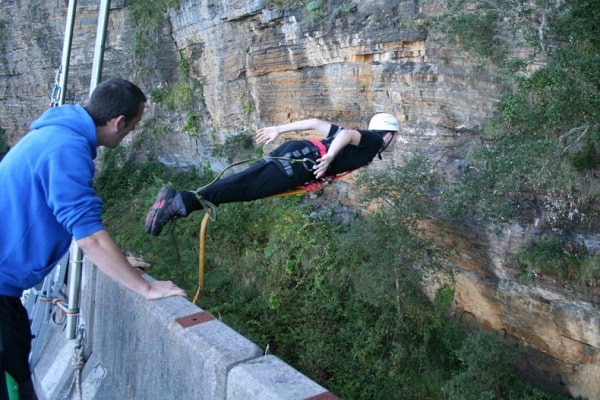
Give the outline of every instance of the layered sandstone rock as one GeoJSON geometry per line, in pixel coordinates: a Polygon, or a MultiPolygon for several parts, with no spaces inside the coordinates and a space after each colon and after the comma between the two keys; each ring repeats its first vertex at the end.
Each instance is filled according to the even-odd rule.
{"type": "MultiPolygon", "coordinates": [[[[439,171],[453,171],[461,166],[500,94],[491,77],[477,69],[477,62],[467,54],[432,40],[427,26],[443,9],[441,2],[371,0],[358,2],[350,11],[324,13],[316,23],[300,10],[268,9],[262,0],[229,0],[221,2],[182,0],[180,5],[167,13],[165,23],[155,37],[156,48],[141,56],[133,55],[131,50],[134,28],[124,3],[112,1],[103,76],[121,76],[139,83],[146,92],[172,84],[183,76],[176,63],[182,58],[189,63],[189,76],[196,84],[197,101],[176,110],[166,110],[150,102],[145,120],[146,131],[160,127],[162,134],[156,136],[157,159],[175,167],[200,166],[208,160],[217,170],[222,162],[211,157],[210,148],[232,135],[252,131],[256,127],[314,116],[333,120],[349,127],[365,127],[373,112],[392,112],[401,119],[401,144],[393,155],[397,160],[417,150],[426,153],[439,171]],[[200,129],[192,134],[181,130],[187,113],[195,113],[201,118],[200,129]]],[[[508,260],[538,232],[538,221],[533,222],[510,226],[498,233],[475,222],[458,226],[425,226],[433,238],[446,249],[448,270],[436,271],[427,292],[432,295],[440,278],[456,287],[455,308],[465,319],[500,332],[526,350],[522,363],[525,370],[545,386],[590,399],[600,398],[600,310],[600,294],[592,291],[579,292],[539,278],[526,285],[518,282],[518,269],[508,260]]],[[[5,129],[12,144],[26,131],[32,117],[46,110],[61,54],[66,11],[65,1],[41,1],[1,2],[7,26],[0,51],[0,127],[5,129]]],[[[80,0],[74,39],[67,101],[86,101],[96,32],[97,2],[80,0]]],[[[587,232],[585,242],[591,249],[600,239],[594,232],[587,232]]],[[[333,1],[330,10],[343,10],[344,1],[333,1]]]]}

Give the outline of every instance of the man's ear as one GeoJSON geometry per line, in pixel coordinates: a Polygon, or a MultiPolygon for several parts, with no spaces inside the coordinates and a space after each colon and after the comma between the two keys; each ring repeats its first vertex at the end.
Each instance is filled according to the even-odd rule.
{"type": "Polygon", "coordinates": [[[120,115],[116,117],[115,117],[110,120],[109,119],[109,124],[113,130],[119,130],[125,127],[126,125],[125,115],[120,115]]]}

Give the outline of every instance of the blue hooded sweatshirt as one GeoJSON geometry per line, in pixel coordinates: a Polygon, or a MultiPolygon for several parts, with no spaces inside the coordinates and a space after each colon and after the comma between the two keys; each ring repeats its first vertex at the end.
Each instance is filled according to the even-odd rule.
{"type": "Polygon", "coordinates": [[[32,130],[26,135],[5,155],[0,164],[0,295],[20,296],[22,291],[38,284],[68,250],[72,237],[78,240],[104,229],[101,218],[102,203],[93,188],[97,139],[95,126],[91,117],[81,105],[65,105],[48,110],[30,126],[32,130]]]}

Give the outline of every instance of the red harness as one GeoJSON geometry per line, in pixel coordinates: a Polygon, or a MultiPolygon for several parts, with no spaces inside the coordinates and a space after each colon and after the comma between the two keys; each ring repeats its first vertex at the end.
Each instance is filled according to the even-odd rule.
{"type": "MultiPolygon", "coordinates": [[[[313,191],[321,188],[326,181],[334,181],[352,172],[353,171],[348,171],[341,173],[330,176],[325,177],[317,181],[307,183],[298,187],[298,188],[302,189],[306,191],[313,191]]],[[[323,157],[327,153],[327,149],[325,145],[321,141],[312,139],[313,140],[307,140],[316,147],[319,151],[320,157],[323,157]]]]}

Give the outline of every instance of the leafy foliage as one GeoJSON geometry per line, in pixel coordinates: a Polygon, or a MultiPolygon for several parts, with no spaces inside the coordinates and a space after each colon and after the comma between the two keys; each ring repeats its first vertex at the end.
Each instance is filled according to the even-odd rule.
{"type": "Polygon", "coordinates": [[[494,12],[466,14],[468,13],[461,13],[453,15],[448,25],[447,36],[452,37],[458,35],[462,39],[462,44],[466,50],[474,52],[483,57],[488,57],[499,61],[505,57],[507,50],[498,39],[499,33],[499,28],[498,24],[499,14],[494,12]]]}
{"type": "MultiPolygon", "coordinates": [[[[361,177],[366,193],[376,194],[373,185],[381,185],[381,195],[386,198],[379,211],[366,218],[357,217],[342,226],[332,221],[333,208],[319,208],[298,196],[222,205],[215,220],[209,224],[206,239],[206,277],[200,305],[255,342],[344,398],[369,399],[404,399],[489,398],[491,393],[506,399],[560,399],[560,396],[518,397],[526,393],[540,393],[520,380],[511,363],[512,357],[496,339],[468,334],[466,328],[448,313],[454,294],[451,286],[441,286],[433,303],[423,295],[419,287],[420,277],[414,266],[435,263],[435,248],[415,234],[415,218],[423,212],[422,198],[429,178],[429,166],[419,158],[405,161],[405,168],[394,168],[391,174],[361,177]]],[[[202,186],[194,175],[170,172],[159,165],[148,162],[134,165],[126,148],[106,152],[96,186],[105,201],[105,223],[118,242],[130,252],[144,257],[154,265],[150,273],[158,279],[172,279],[192,296],[197,286],[198,232],[202,212],[193,213],[159,237],[150,237],[142,232],[143,217],[159,187],[166,184],[185,188],[202,186]]]]}
{"type": "Polygon", "coordinates": [[[0,161],[1,161],[5,154],[9,151],[10,147],[7,142],[6,133],[5,129],[0,128],[0,161]]]}
{"type": "Polygon", "coordinates": [[[357,0],[332,1],[316,0],[301,1],[293,0],[268,0],[266,3],[268,8],[283,9],[288,10],[292,8],[301,10],[304,24],[308,26],[330,20],[330,17],[335,19],[346,13],[356,11],[357,7],[357,0]]]}
{"type": "Polygon", "coordinates": [[[165,21],[165,16],[167,9],[177,6],[181,0],[154,0],[150,3],[143,0],[131,0],[128,5],[131,19],[135,21],[136,27],[134,34],[134,42],[133,49],[136,54],[143,54],[154,48],[155,39],[158,34],[160,29],[165,21]]]}
{"type": "Polygon", "coordinates": [[[487,399],[542,400],[561,399],[561,396],[546,393],[539,389],[523,384],[522,378],[515,374],[515,370],[508,367],[516,355],[516,349],[501,343],[495,334],[487,334],[483,332],[468,333],[465,339],[458,348],[454,349],[454,354],[460,363],[456,374],[444,384],[442,390],[444,399],[451,400],[478,400],[487,399]]]}
{"type": "Polygon", "coordinates": [[[8,30],[7,29],[8,25],[8,21],[6,19],[2,18],[0,18],[0,38],[3,42],[8,30]]]}
{"type": "MultiPolygon", "coordinates": [[[[600,185],[596,177],[600,161],[598,150],[600,142],[600,51],[597,23],[599,0],[560,3],[554,6],[530,5],[509,8],[506,19],[513,15],[525,23],[519,26],[522,38],[530,38],[529,44],[535,43],[547,60],[543,68],[533,68],[533,72],[516,74],[515,79],[507,80],[506,91],[498,103],[498,112],[483,130],[480,145],[473,149],[465,169],[443,189],[441,209],[448,218],[463,218],[469,216],[499,222],[530,218],[543,215],[544,220],[563,248],[577,227],[577,222],[594,215],[594,206],[600,192],[600,185]]],[[[504,45],[491,38],[499,36],[497,8],[487,2],[477,3],[476,12],[467,12],[450,17],[448,32],[459,38],[465,49],[473,51],[502,65],[506,65],[495,49],[504,45]],[[491,34],[485,41],[478,41],[473,36],[477,31],[483,36],[491,34]],[[485,21],[491,26],[482,30],[485,21]]],[[[579,270],[581,265],[589,256],[579,254],[568,263],[571,269],[579,270]]],[[[547,268],[544,272],[567,276],[566,263],[559,268],[547,268]]],[[[540,242],[538,246],[545,247],[548,243],[540,242]]],[[[464,3],[458,1],[459,9],[464,3]]]]}
{"type": "Polygon", "coordinates": [[[194,103],[196,98],[195,93],[195,85],[193,81],[187,78],[185,81],[179,81],[167,87],[160,87],[154,88],[150,94],[152,101],[160,104],[168,110],[173,111],[179,110],[179,111],[188,109],[190,104],[194,103]]]}
{"type": "Polygon", "coordinates": [[[569,278],[568,274],[573,272],[583,263],[585,252],[581,247],[565,246],[562,241],[558,238],[550,236],[543,238],[517,255],[517,259],[524,268],[549,273],[565,278],[569,278]]]}
{"type": "Polygon", "coordinates": [[[259,155],[258,150],[254,148],[254,136],[247,133],[242,133],[229,136],[225,139],[225,143],[221,145],[217,144],[214,145],[212,153],[213,156],[222,158],[226,160],[230,163],[241,158],[247,157],[249,159],[254,159],[259,155]]]}
{"type": "MultiPolygon", "coordinates": [[[[474,150],[465,169],[449,187],[438,181],[426,159],[417,156],[392,166],[386,174],[361,174],[359,181],[366,199],[376,210],[366,218],[356,218],[343,225],[333,223],[334,208],[319,208],[298,196],[219,206],[218,218],[210,223],[207,238],[207,272],[200,306],[219,316],[223,321],[345,399],[563,399],[526,385],[513,366],[518,349],[503,345],[496,336],[468,330],[449,314],[454,292],[449,284],[441,287],[433,303],[421,293],[418,267],[435,268],[439,256],[432,244],[420,235],[418,221],[434,212],[430,187],[441,187],[442,209],[447,217],[458,218],[470,215],[503,221],[526,215],[523,211],[542,206],[552,217],[552,229],[561,229],[567,214],[595,198],[598,189],[590,180],[598,161],[598,83],[597,1],[570,2],[567,10],[540,15],[525,2],[479,2],[479,11],[450,20],[459,29],[447,30],[470,50],[508,70],[521,72],[499,103],[498,115],[483,131],[480,147],[474,150]],[[526,75],[523,70],[529,60],[510,59],[507,44],[500,39],[500,8],[510,9],[521,30],[516,37],[538,44],[548,56],[547,67],[526,75]],[[551,21],[553,31],[532,22],[551,21]],[[561,46],[548,46],[549,37],[561,46]]],[[[107,158],[96,185],[106,201],[106,225],[125,249],[145,257],[154,264],[153,276],[172,279],[192,294],[196,286],[198,253],[197,233],[202,212],[190,215],[160,237],[154,239],[142,233],[142,219],[158,188],[166,184],[189,189],[203,185],[193,174],[174,174],[153,163],[135,164],[127,153],[118,151],[116,158],[107,158]]],[[[565,249],[565,244],[551,237],[518,255],[524,269],[564,269],[580,262],[583,279],[594,278],[600,269],[598,259],[565,249]]],[[[158,13],[140,8],[131,12],[149,36],[155,30],[158,13]]],[[[322,1],[300,3],[308,17],[323,12],[322,1]]],[[[152,94],[167,104],[172,93],[165,91],[152,94]]],[[[292,4],[287,1],[270,1],[274,4],[292,4]]]]}
{"type": "Polygon", "coordinates": [[[178,186],[186,186],[198,179],[187,173],[172,173],[163,166],[149,161],[138,163],[133,159],[133,153],[122,147],[103,153],[102,162],[103,167],[97,175],[95,186],[100,196],[104,201],[104,223],[116,241],[126,253],[141,256],[153,265],[150,272],[154,276],[172,279],[188,292],[188,296],[193,296],[197,287],[196,283],[197,271],[196,264],[193,260],[198,260],[197,229],[200,225],[200,215],[189,216],[188,223],[197,225],[189,225],[181,230],[167,229],[160,238],[151,238],[143,232],[144,217],[160,187],[167,185],[178,186]]]}

